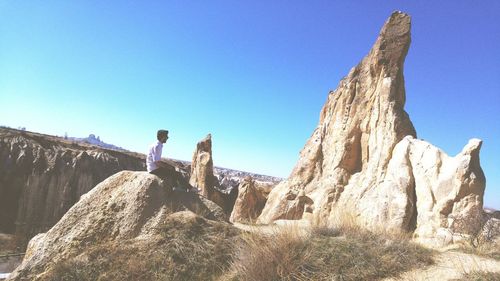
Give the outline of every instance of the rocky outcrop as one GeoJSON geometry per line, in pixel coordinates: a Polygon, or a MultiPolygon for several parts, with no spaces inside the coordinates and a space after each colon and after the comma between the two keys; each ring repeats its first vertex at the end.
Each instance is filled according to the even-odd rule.
{"type": "Polygon", "coordinates": [[[0,128],[0,232],[7,233],[15,233],[21,240],[30,238],[37,233],[45,231],[52,227],[80,197],[110,175],[122,170],[145,170],[144,158],[140,155],[97,148],[89,145],[78,144],[60,138],[17,130],[0,128]]]}
{"type": "Polygon", "coordinates": [[[214,170],[212,156],[212,145],[211,134],[208,134],[205,138],[198,142],[195,151],[194,150],[191,166],[191,174],[189,182],[191,186],[198,187],[200,194],[224,208],[227,213],[230,213],[235,199],[230,193],[226,194],[215,188],[215,187],[219,185],[217,179],[214,175],[214,170]]]}
{"type": "Polygon", "coordinates": [[[262,193],[257,190],[254,180],[250,177],[246,177],[240,184],[238,188],[238,196],[234,205],[230,218],[230,222],[250,222],[255,221],[258,216],[262,210],[265,204],[266,200],[262,193]]]}
{"type": "Polygon", "coordinates": [[[336,91],[330,92],[321,112],[318,125],[300,153],[300,158],[288,179],[278,185],[270,194],[259,221],[265,223],[280,219],[314,218],[324,222],[331,222],[339,209],[353,213],[367,226],[375,228],[382,226],[398,230],[413,231],[419,237],[436,237],[442,228],[446,228],[448,215],[467,212],[472,209],[481,208],[485,182],[484,175],[479,164],[480,141],[472,140],[458,156],[451,158],[428,143],[416,139],[416,133],[408,115],[404,110],[405,96],[403,65],[410,43],[410,16],[400,12],[394,12],[386,22],[369,54],[341,80],[336,91]],[[302,193],[309,198],[300,204],[294,201],[302,193]]]}
{"type": "Polygon", "coordinates": [[[197,143],[197,146],[193,154],[191,166],[191,176],[189,182],[191,185],[197,187],[200,191],[203,196],[208,197],[212,190],[215,185],[216,179],[213,172],[212,147],[211,134],[208,134],[206,137],[197,143]]]}
{"type": "Polygon", "coordinates": [[[366,194],[366,200],[378,200],[377,204],[371,204],[371,212],[380,214],[371,218],[374,223],[387,222],[390,227],[414,231],[414,236],[425,242],[430,242],[435,238],[447,239],[449,235],[448,229],[453,218],[460,217],[466,220],[476,218],[478,213],[482,214],[483,199],[485,184],[485,177],[479,163],[479,153],[482,141],[475,139],[471,140],[456,157],[450,157],[434,146],[424,141],[408,136],[397,144],[393,151],[393,156],[388,166],[384,180],[376,191],[372,190],[366,194]],[[385,201],[393,203],[388,207],[383,205],[385,201]]]}
{"type": "Polygon", "coordinates": [[[236,189],[237,197],[234,204],[234,207],[231,213],[230,220],[231,222],[252,223],[256,221],[266,203],[268,195],[276,184],[273,183],[256,181],[252,177],[248,176],[242,180],[240,184],[236,189]]]}
{"type": "Polygon", "coordinates": [[[220,207],[192,193],[170,191],[164,186],[159,178],[146,172],[139,172],[123,171],[112,176],[102,182],[82,197],[48,232],[36,235],[30,242],[24,260],[11,276],[9,280],[45,280],[43,275],[52,270],[54,265],[60,262],[80,255],[97,245],[113,242],[124,247],[129,244],[144,242],[149,244],[144,250],[153,249],[160,243],[170,242],[157,236],[162,230],[164,222],[174,219],[173,227],[180,227],[187,221],[208,219],[221,222],[227,220],[220,207]]]}

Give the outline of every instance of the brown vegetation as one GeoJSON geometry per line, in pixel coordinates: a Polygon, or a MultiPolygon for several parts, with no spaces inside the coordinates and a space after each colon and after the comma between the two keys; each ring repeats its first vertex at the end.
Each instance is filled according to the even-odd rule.
{"type": "Polygon", "coordinates": [[[433,258],[434,252],[409,241],[408,236],[389,233],[373,232],[362,229],[350,215],[341,215],[336,227],[316,226],[306,232],[298,228],[284,228],[269,235],[254,233],[245,234],[242,243],[236,248],[232,264],[233,277],[229,280],[375,280],[393,276],[397,276],[403,272],[416,268],[433,264],[433,258]]]}
{"type": "Polygon", "coordinates": [[[130,240],[121,243],[111,242],[96,246],[75,258],[60,262],[43,280],[59,281],[74,280],[243,280],[375,280],[399,274],[417,267],[427,266],[433,263],[433,252],[410,242],[406,238],[393,236],[388,238],[378,233],[366,231],[352,226],[330,228],[324,227],[315,227],[311,229],[287,227],[279,228],[271,234],[256,232],[240,233],[228,224],[220,223],[208,225],[202,218],[186,224],[178,224],[167,220],[161,230],[162,237],[153,244],[145,241],[130,240]]]}
{"type": "Polygon", "coordinates": [[[79,281],[95,280],[214,280],[228,269],[233,244],[239,231],[229,225],[223,223],[207,224],[205,219],[198,218],[192,221],[182,224],[175,220],[167,220],[161,228],[161,237],[157,239],[151,239],[154,243],[141,240],[133,240],[107,243],[96,246],[75,258],[58,263],[42,280],[58,281],[81,280],[79,281]]]}
{"type": "Polygon", "coordinates": [[[489,243],[485,243],[477,247],[472,247],[467,245],[463,245],[458,249],[461,251],[465,253],[472,254],[500,261],[500,244],[496,242],[491,242],[489,243]]]}

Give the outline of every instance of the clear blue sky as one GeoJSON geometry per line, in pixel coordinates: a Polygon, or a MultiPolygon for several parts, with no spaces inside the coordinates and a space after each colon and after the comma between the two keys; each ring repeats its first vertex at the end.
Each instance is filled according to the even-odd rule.
{"type": "Polygon", "coordinates": [[[340,79],[367,54],[387,17],[396,9],[412,15],[412,42],[405,66],[407,109],[419,136],[454,156],[473,136],[482,139],[481,164],[487,178],[485,205],[500,208],[500,1],[185,1],[0,1],[0,124],[14,127],[23,126],[32,131],[58,135],[83,136],[94,133],[106,142],[141,152],[153,141],[158,127],[172,131],[164,153],[168,157],[190,160],[197,141],[212,132],[215,165],[283,177],[289,174],[298,158],[299,152],[317,124],[320,110],[330,89],[335,89],[340,79]]]}

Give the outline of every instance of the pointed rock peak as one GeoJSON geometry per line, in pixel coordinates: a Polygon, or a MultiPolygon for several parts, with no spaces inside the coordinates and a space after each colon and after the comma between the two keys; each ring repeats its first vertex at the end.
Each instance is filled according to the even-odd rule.
{"type": "Polygon", "coordinates": [[[300,211],[306,212],[306,208],[299,204],[293,212],[287,204],[290,192],[296,195],[298,190],[303,190],[305,195],[300,198],[310,198],[316,206],[314,215],[328,217],[331,209],[342,196],[347,200],[361,197],[369,190],[378,185],[386,170],[396,144],[407,135],[416,136],[416,132],[404,108],[405,100],[405,91],[403,70],[404,60],[410,44],[410,16],[400,12],[395,12],[386,21],[368,55],[341,80],[337,89],[331,92],[321,112],[318,125],[302,150],[298,161],[288,180],[277,186],[271,193],[259,220],[266,223],[276,219],[291,218],[302,218],[300,211]]]}
{"type": "Polygon", "coordinates": [[[475,138],[471,139],[470,139],[467,145],[463,148],[462,153],[465,154],[470,154],[476,151],[476,150],[479,151],[482,145],[482,140],[475,138]]]}
{"type": "Polygon", "coordinates": [[[410,30],[411,28],[411,19],[409,15],[399,11],[396,11],[388,18],[381,30],[380,34],[370,52],[367,63],[371,64],[375,64],[378,66],[386,66],[387,76],[393,76],[395,73],[403,63],[409,48],[411,40],[410,30]]]}
{"type": "Polygon", "coordinates": [[[371,228],[377,229],[383,224],[384,228],[402,231],[411,231],[424,242],[435,237],[437,241],[445,241],[444,233],[451,233],[446,228],[450,219],[459,215],[474,217],[468,210],[482,209],[485,179],[479,160],[481,141],[476,139],[471,140],[457,157],[449,157],[432,145],[416,138],[416,133],[408,115],[404,110],[405,92],[403,70],[404,60],[410,44],[410,16],[400,12],[394,12],[386,22],[369,54],[341,80],[336,90],[331,92],[321,112],[319,124],[301,152],[299,160],[289,178],[281,183],[272,190],[258,221],[265,224],[280,219],[308,219],[322,223],[335,224],[339,212],[347,210],[355,216],[357,221],[371,228]]]}
{"type": "Polygon", "coordinates": [[[197,150],[200,151],[204,151],[212,153],[211,152],[211,148],[212,144],[211,139],[211,134],[208,134],[204,139],[200,140],[197,144],[197,150]]]}
{"type": "MultiPolygon", "coordinates": [[[[403,36],[405,37],[409,37],[410,28],[411,22],[411,17],[407,14],[403,12],[399,11],[394,11],[391,15],[386,21],[381,31],[380,36],[383,39],[390,39],[399,37],[403,36]]],[[[408,41],[409,44],[409,40],[408,41]]]]}

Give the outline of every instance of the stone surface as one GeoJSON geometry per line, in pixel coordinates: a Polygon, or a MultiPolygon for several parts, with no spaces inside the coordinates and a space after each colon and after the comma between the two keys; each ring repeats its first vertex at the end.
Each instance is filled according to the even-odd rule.
{"type": "Polygon", "coordinates": [[[78,201],[81,195],[87,192],[97,184],[109,176],[121,170],[145,170],[144,157],[138,154],[119,152],[76,143],[55,137],[11,129],[0,128],[0,232],[9,233],[15,233],[21,240],[30,238],[40,232],[46,231],[55,224],[74,203],[78,201]]]}
{"type": "Polygon", "coordinates": [[[238,196],[234,205],[234,207],[230,217],[230,222],[254,222],[260,214],[264,206],[267,199],[263,191],[258,189],[255,182],[251,177],[248,177],[243,180],[238,188],[238,196]]]}
{"type": "Polygon", "coordinates": [[[195,150],[193,154],[191,166],[191,176],[189,182],[191,185],[197,187],[200,191],[203,196],[208,197],[211,192],[211,190],[215,184],[215,178],[213,172],[212,145],[211,134],[208,134],[205,138],[198,142],[195,150]]]}
{"type": "Polygon", "coordinates": [[[405,96],[403,65],[410,43],[410,16],[400,12],[394,12],[386,22],[369,54],[341,80],[336,90],[329,93],[328,98],[320,114],[319,124],[301,151],[299,160],[288,179],[280,183],[271,193],[258,221],[262,223],[269,223],[278,219],[313,218],[323,222],[331,222],[339,209],[351,212],[369,227],[384,227],[413,232],[420,237],[435,237],[441,229],[447,227],[447,218],[450,214],[465,213],[474,208],[481,208],[485,182],[484,175],[479,164],[480,141],[472,140],[458,156],[450,157],[428,143],[416,139],[416,133],[408,115],[404,110],[405,96]],[[308,199],[299,204],[297,198],[302,192],[308,199]]]}
{"type": "Polygon", "coordinates": [[[230,193],[226,194],[215,188],[215,187],[219,185],[218,180],[214,175],[214,171],[212,155],[212,145],[211,134],[208,134],[205,138],[198,142],[195,151],[194,150],[191,166],[191,174],[189,182],[191,185],[198,188],[201,195],[210,200],[223,207],[226,212],[230,214],[236,198],[230,193]]]}
{"type": "Polygon", "coordinates": [[[173,216],[181,222],[198,216],[217,221],[227,221],[221,208],[193,193],[179,192],[170,192],[157,177],[146,172],[138,172],[124,171],[111,176],[81,197],[80,201],[71,208],[48,232],[36,235],[29,243],[25,258],[20,266],[14,271],[9,280],[36,280],[43,277],[44,272],[51,270],[51,266],[61,261],[78,255],[93,246],[110,241],[127,241],[131,243],[135,241],[154,241],[162,222],[173,216]]]}

